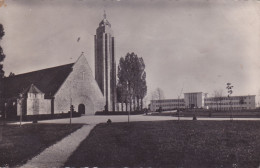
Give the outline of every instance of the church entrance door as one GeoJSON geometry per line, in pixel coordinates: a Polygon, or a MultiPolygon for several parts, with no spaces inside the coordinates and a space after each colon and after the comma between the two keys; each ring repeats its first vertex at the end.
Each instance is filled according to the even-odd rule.
{"type": "Polygon", "coordinates": [[[79,104],[78,108],[78,112],[82,114],[85,114],[85,105],[83,104],[79,104]]]}

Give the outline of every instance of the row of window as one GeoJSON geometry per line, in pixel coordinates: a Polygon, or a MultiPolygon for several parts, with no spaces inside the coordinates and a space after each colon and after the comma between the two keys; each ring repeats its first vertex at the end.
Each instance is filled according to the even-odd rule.
{"type": "Polygon", "coordinates": [[[184,106],[184,104],[168,104],[164,105],[155,105],[155,107],[171,107],[184,106]]]}
{"type": "Polygon", "coordinates": [[[155,103],[163,103],[176,102],[184,102],[184,99],[170,99],[168,100],[155,100],[155,103]]]}
{"type": "MultiPolygon", "coordinates": [[[[227,102],[223,103],[205,103],[205,106],[214,105],[230,105],[230,102],[227,102]]],[[[232,105],[243,105],[238,102],[231,102],[232,105]]],[[[245,104],[246,104],[248,103],[246,102],[242,103],[245,104]]],[[[251,104],[250,101],[248,104],[251,104]]]]}
{"type": "Polygon", "coordinates": [[[231,100],[229,99],[234,100],[239,100],[244,99],[245,100],[247,98],[251,99],[250,98],[252,97],[248,96],[240,96],[238,97],[228,97],[230,98],[226,97],[217,97],[209,98],[205,98],[205,101],[212,101],[227,100],[231,100]]]}
{"type": "MultiPolygon", "coordinates": [[[[184,99],[171,99],[169,100],[154,100],[154,103],[164,103],[179,102],[184,102],[184,99]]],[[[223,98],[205,98],[205,102],[208,101],[218,101],[229,100],[230,102],[230,99],[226,97],[221,97],[223,98]]],[[[243,98],[239,97],[232,97],[231,100],[237,100],[239,101],[243,98]]],[[[244,102],[246,98],[247,97],[243,97],[244,102]]],[[[250,97],[249,98],[250,100],[250,97]]],[[[190,101],[191,103],[191,100],[190,101]]]]}
{"type": "MultiPolygon", "coordinates": [[[[223,103],[215,102],[211,102],[209,103],[205,102],[205,106],[209,106],[220,105],[218,106],[225,105],[230,105],[230,102],[221,102],[223,103]]],[[[165,106],[166,107],[182,106],[184,106],[186,105],[182,103],[184,102],[176,104],[156,104],[155,107],[165,106]]],[[[239,103],[241,102],[231,102],[232,105],[243,105],[239,103]]],[[[251,104],[251,102],[245,102],[242,104],[251,104]]]]}
{"type": "MultiPolygon", "coordinates": [[[[236,100],[240,101],[242,98],[245,102],[245,99],[251,99],[251,97],[249,96],[240,96],[236,97],[228,97],[230,98],[226,97],[220,97],[206,98],[203,100],[208,101],[215,101],[230,100],[236,100]]],[[[184,102],[184,99],[169,99],[167,100],[154,100],[155,103],[162,103],[177,102],[184,102]]],[[[194,98],[189,97],[190,102],[192,98],[194,101],[194,98]]]]}
{"type": "MultiPolygon", "coordinates": [[[[221,108],[210,108],[208,109],[219,110],[230,110],[230,107],[225,107],[221,108]]],[[[232,107],[233,111],[234,110],[247,109],[247,107],[232,107]]],[[[251,109],[250,106],[249,109],[251,109]]]]}
{"type": "Polygon", "coordinates": [[[153,105],[158,105],[163,106],[167,105],[176,106],[180,104],[184,104],[184,102],[176,102],[178,103],[174,102],[176,103],[153,103],[153,105]]]}

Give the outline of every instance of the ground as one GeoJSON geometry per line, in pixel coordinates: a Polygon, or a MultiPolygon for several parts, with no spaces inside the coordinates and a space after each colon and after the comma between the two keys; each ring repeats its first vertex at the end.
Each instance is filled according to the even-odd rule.
{"type": "MultiPolygon", "coordinates": [[[[231,116],[235,117],[236,118],[260,118],[260,111],[252,111],[247,110],[243,111],[234,111],[232,112],[228,111],[224,111],[206,110],[191,110],[189,111],[182,111],[178,114],[182,117],[192,117],[195,115],[198,117],[207,117],[214,118],[219,117],[224,118],[228,118],[231,116]]],[[[177,111],[175,110],[171,111],[164,111],[160,113],[158,112],[152,112],[151,115],[156,116],[173,116],[177,117],[178,115],[177,111]]]]}
{"type": "Polygon", "coordinates": [[[123,123],[99,124],[81,144],[78,148],[68,160],[65,166],[107,166],[116,167],[128,166],[133,167],[148,166],[159,167],[157,166],[168,167],[255,167],[259,166],[260,160],[260,121],[169,121],[158,121],[156,122],[143,122],[123,123]]]}
{"type": "Polygon", "coordinates": [[[81,124],[77,124],[69,126],[68,124],[25,124],[21,126],[23,127],[19,127],[19,125],[0,125],[0,137],[2,134],[2,139],[0,142],[0,166],[16,166],[14,165],[25,163],[26,161],[39,153],[49,146],[60,140],[72,132],[83,126],[81,124]]]}

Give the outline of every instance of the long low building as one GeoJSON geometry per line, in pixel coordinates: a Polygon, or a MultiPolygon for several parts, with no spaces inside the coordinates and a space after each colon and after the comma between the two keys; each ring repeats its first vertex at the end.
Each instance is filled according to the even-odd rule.
{"type": "Polygon", "coordinates": [[[184,97],[185,107],[188,108],[203,108],[204,106],[204,94],[201,92],[193,92],[191,93],[184,93],[184,97]]]}
{"type": "Polygon", "coordinates": [[[161,106],[161,109],[165,111],[168,110],[181,109],[185,108],[184,99],[164,99],[162,100],[151,100],[150,109],[152,111],[158,111],[161,106]]]}
{"type": "Polygon", "coordinates": [[[209,109],[220,110],[228,110],[232,109],[233,110],[250,109],[254,109],[256,108],[255,99],[255,95],[249,95],[245,96],[240,96],[222,97],[211,97],[205,98],[205,105],[204,103],[205,108],[209,109]]]}
{"type": "Polygon", "coordinates": [[[155,100],[151,100],[150,109],[152,111],[157,111],[160,109],[164,111],[178,109],[182,109],[187,108],[185,109],[198,108],[210,109],[219,110],[228,110],[232,109],[233,110],[250,109],[254,109],[256,108],[255,99],[255,95],[238,96],[224,97],[208,97],[202,92],[193,92],[191,93],[184,93],[184,98],[182,99],[169,99],[155,100]]]}

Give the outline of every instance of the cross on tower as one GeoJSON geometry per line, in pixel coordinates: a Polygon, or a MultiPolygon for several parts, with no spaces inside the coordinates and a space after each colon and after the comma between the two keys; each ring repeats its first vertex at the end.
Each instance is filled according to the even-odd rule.
{"type": "Polygon", "coordinates": [[[105,20],[106,18],[106,11],[104,9],[104,16],[103,14],[105,20]]]}

